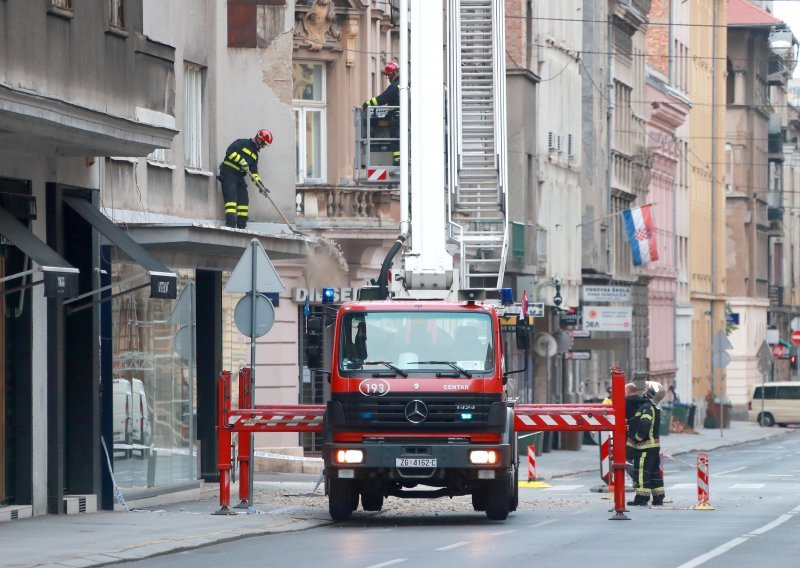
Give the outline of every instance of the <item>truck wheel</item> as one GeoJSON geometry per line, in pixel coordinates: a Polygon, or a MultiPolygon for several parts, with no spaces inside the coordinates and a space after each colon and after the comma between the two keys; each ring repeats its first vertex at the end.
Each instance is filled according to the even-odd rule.
{"type": "Polygon", "coordinates": [[[471,495],[472,499],[472,504],[475,511],[486,511],[487,493],[487,489],[483,487],[475,489],[471,495]]]}
{"type": "Polygon", "coordinates": [[[516,511],[518,507],[519,503],[519,484],[518,480],[519,472],[519,463],[514,464],[514,471],[511,490],[511,494],[510,511],[516,511]]]}
{"type": "Polygon", "coordinates": [[[364,511],[379,511],[382,509],[384,502],[384,496],[380,493],[373,491],[363,491],[361,494],[361,503],[364,511]]]}
{"type": "Polygon", "coordinates": [[[354,484],[351,480],[330,478],[328,488],[329,510],[330,517],[335,521],[343,521],[349,519],[355,507],[353,506],[354,500],[357,507],[358,499],[358,494],[355,490],[354,484]]]}
{"type": "Polygon", "coordinates": [[[513,480],[513,476],[509,475],[494,481],[489,485],[485,512],[488,519],[493,520],[505,520],[509,515],[512,496],[511,493],[511,480],[513,480]]]}

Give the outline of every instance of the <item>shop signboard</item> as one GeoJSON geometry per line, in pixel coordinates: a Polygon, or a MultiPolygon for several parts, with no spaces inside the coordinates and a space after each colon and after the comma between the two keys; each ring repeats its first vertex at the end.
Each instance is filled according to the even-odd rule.
{"type": "Polygon", "coordinates": [[[625,286],[607,286],[585,285],[582,287],[583,301],[587,303],[602,302],[616,302],[629,303],[631,300],[631,287],[625,286]]]}
{"type": "Polygon", "coordinates": [[[628,306],[623,307],[607,306],[594,306],[591,305],[583,307],[583,329],[589,331],[632,332],[632,307],[628,306]]]}

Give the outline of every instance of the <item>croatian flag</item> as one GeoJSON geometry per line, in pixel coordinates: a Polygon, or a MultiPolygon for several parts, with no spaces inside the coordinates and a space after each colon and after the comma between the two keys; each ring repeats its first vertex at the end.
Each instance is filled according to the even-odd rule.
{"type": "Polygon", "coordinates": [[[528,306],[529,306],[527,297],[527,293],[526,289],[523,290],[522,301],[522,314],[523,318],[526,318],[528,313],[528,306]]]}
{"type": "Polygon", "coordinates": [[[623,219],[628,239],[631,246],[633,261],[635,266],[658,260],[658,254],[652,217],[651,216],[650,205],[643,206],[626,210],[622,212],[623,219]]]}

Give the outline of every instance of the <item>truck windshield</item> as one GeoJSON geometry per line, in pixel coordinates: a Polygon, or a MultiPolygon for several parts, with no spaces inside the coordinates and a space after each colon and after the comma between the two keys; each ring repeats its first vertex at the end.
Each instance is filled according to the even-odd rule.
{"type": "Polygon", "coordinates": [[[409,373],[437,371],[457,372],[470,377],[472,372],[487,372],[493,370],[495,362],[491,316],[485,313],[416,311],[400,312],[373,311],[348,313],[343,317],[339,344],[340,366],[341,371],[372,370],[391,366],[409,373]]]}

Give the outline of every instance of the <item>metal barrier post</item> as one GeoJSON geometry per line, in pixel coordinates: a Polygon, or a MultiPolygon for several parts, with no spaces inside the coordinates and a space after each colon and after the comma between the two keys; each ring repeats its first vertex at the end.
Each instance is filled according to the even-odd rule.
{"type": "Polygon", "coordinates": [[[625,509],[625,484],[626,462],[626,431],[625,408],[625,375],[621,368],[611,367],[612,379],[612,402],[614,410],[614,423],[612,447],[613,463],[612,470],[614,489],[614,507],[615,513],[610,520],[630,520],[624,513],[625,509]]]}
{"type": "Polygon", "coordinates": [[[697,478],[698,504],[692,508],[696,510],[714,510],[714,507],[710,505],[709,500],[710,495],[709,482],[709,458],[707,453],[699,453],[697,457],[697,478]]]}
{"type": "Polygon", "coordinates": [[[230,385],[231,371],[221,371],[218,380],[218,422],[217,426],[218,438],[218,463],[220,490],[220,509],[213,514],[218,515],[228,515],[236,513],[229,509],[230,503],[231,442],[231,430],[228,426],[228,415],[231,409],[231,392],[230,385]]]}
{"type": "Polygon", "coordinates": [[[536,464],[535,458],[536,450],[535,445],[529,445],[527,450],[528,462],[528,482],[537,481],[536,464]]]}
{"type": "MultiPolygon", "coordinates": [[[[251,443],[253,435],[249,432],[238,432],[238,461],[240,470],[239,479],[239,495],[240,503],[234,507],[240,509],[247,509],[251,506],[250,497],[250,488],[249,484],[250,476],[250,453],[251,443]]],[[[249,367],[243,367],[239,373],[239,410],[253,408],[251,392],[250,370],[249,367]]]]}

